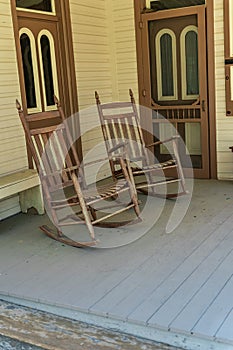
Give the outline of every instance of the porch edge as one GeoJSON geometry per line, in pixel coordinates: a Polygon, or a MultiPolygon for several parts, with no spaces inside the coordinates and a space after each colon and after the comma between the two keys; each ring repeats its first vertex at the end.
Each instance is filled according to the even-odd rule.
{"type": "Polygon", "coordinates": [[[71,309],[64,305],[56,303],[51,304],[41,300],[31,300],[16,296],[8,295],[0,292],[0,300],[1,300],[40,311],[45,312],[72,320],[79,321],[90,325],[91,326],[99,327],[111,331],[119,332],[140,338],[181,348],[185,350],[233,350],[233,342],[225,342],[224,340],[220,339],[202,337],[195,334],[182,333],[178,331],[149,326],[150,325],[125,320],[121,320],[113,317],[100,315],[76,308],[71,309]]]}

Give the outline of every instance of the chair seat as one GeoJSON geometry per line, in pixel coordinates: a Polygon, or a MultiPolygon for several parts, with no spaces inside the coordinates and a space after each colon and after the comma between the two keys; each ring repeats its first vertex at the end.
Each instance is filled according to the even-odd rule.
{"type": "Polygon", "coordinates": [[[91,204],[92,201],[96,201],[96,200],[108,198],[118,194],[119,192],[123,190],[127,190],[128,188],[127,182],[123,179],[119,179],[119,180],[115,182],[116,183],[110,185],[108,184],[96,186],[95,188],[90,188],[86,190],[83,190],[83,194],[87,202],[87,204],[91,204]]]}
{"type": "MultiPolygon", "coordinates": [[[[157,170],[164,168],[173,167],[171,166],[176,166],[176,160],[172,159],[171,159],[167,161],[162,163],[156,163],[152,165],[147,166],[143,166],[142,168],[142,171],[146,171],[157,170]]],[[[133,170],[134,174],[136,173],[133,170]]]]}

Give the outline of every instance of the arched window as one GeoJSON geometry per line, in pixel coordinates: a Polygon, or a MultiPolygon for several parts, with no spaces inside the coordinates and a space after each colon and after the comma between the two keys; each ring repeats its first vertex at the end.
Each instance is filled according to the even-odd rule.
{"type": "Polygon", "coordinates": [[[42,85],[44,98],[45,110],[49,110],[54,108],[54,94],[58,97],[58,88],[57,73],[55,53],[54,42],[52,34],[47,30],[42,30],[38,36],[38,44],[39,52],[40,66],[42,78],[42,85]]]}
{"type": "Polygon", "coordinates": [[[36,49],[34,37],[31,31],[27,28],[22,28],[19,33],[22,59],[24,79],[25,85],[25,90],[27,103],[27,107],[30,112],[36,112],[41,111],[41,103],[39,83],[38,76],[38,71],[36,55],[36,49]]]}
{"type": "Polygon", "coordinates": [[[197,99],[199,96],[199,85],[198,62],[198,32],[196,26],[190,25],[183,29],[180,39],[181,53],[181,64],[182,86],[182,100],[188,100],[197,99]]]}
{"type": "Polygon", "coordinates": [[[177,100],[178,96],[177,95],[177,73],[176,50],[176,39],[175,35],[173,31],[169,29],[163,29],[158,32],[155,39],[156,55],[157,84],[158,100],[177,100]]]}

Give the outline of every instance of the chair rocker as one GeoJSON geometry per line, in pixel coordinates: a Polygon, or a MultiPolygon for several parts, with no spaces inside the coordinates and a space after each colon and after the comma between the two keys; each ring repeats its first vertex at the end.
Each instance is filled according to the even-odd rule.
{"type": "MultiPolygon", "coordinates": [[[[127,169],[127,165],[119,155],[118,159],[123,175],[122,179],[102,185],[90,186],[85,185],[84,170],[73,142],[71,138],[71,134],[61,106],[57,98],[55,98],[56,110],[27,115],[22,109],[20,104],[16,99],[16,105],[24,130],[27,144],[38,172],[40,178],[46,211],[55,226],[55,230],[45,225],[39,227],[45,234],[54,239],[63,243],[76,247],[95,246],[98,242],[95,235],[94,226],[111,227],[121,226],[132,222],[139,221],[139,209],[136,191],[132,175],[127,169]],[[78,240],[71,238],[63,232],[67,226],[70,227],[81,224],[85,224],[88,230],[87,239],[78,240]],[[128,213],[127,220],[122,221],[121,213],[134,209],[133,213],[128,213]],[[120,220],[114,222],[111,217],[120,215],[120,220]],[[120,193],[124,193],[125,202],[119,199],[120,193]]],[[[123,155],[125,149],[120,147],[123,155]]]]}
{"type": "Polygon", "coordinates": [[[144,138],[143,131],[140,125],[139,117],[132,90],[129,90],[130,98],[130,102],[101,103],[99,95],[97,91],[95,93],[96,102],[104,139],[108,155],[113,178],[116,179],[122,177],[122,172],[118,165],[117,152],[112,152],[112,148],[118,144],[125,144],[127,148],[127,152],[132,171],[135,178],[136,189],[142,193],[160,197],[171,198],[186,194],[185,181],[178,151],[178,143],[179,136],[177,135],[163,141],[159,141],[146,145],[144,138]],[[154,147],[167,144],[170,143],[169,150],[172,149],[171,158],[164,162],[155,162],[154,158],[151,162],[151,155],[154,147]],[[178,190],[160,194],[157,190],[158,186],[165,186],[167,191],[168,184],[176,184],[178,190]],[[148,155],[148,150],[152,151],[148,155]],[[140,162],[140,166],[136,165],[140,162]]]}

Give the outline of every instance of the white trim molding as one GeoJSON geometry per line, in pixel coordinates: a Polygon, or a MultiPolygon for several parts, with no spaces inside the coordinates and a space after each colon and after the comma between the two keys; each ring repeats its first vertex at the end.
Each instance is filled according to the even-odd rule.
{"type": "Polygon", "coordinates": [[[50,106],[47,105],[46,96],[46,92],[44,76],[43,60],[42,56],[41,45],[40,41],[42,36],[44,35],[47,37],[50,44],[51,63],[52,67],[52,75],[53,81],[54,93],[59,99],[58,86],[57,69],[55,51],[54,40],[53,36],[49,30],[44,29],[43,28],[38,35],[38,45],[39,59],[41,72],[42,84],[44,103],[45,109],[46,111],[53,110],[56,108],[55,104],[50,106]]]}
{"type": "Polygon", "coordinates": [[[166,101],[177,100],[178,98],[177,77],[177,64],[176,43],[176,38],[175,34],[171,29],[165,28],[158,32],[155,38],[156,58],[157,81],[158,99],[158,101],[166,101]],[[161,51],[161,39],[164,34],[168,34],[171,38],[172,46],[172,57],[173,79],[173,95],[169,96],[164,96],[162,90],[162,72],[161,51]]]}
{"type": "Polygon", "coordinates": [[[19,30],[19,40],[23,34],[26,34],[28,37],[30,41],[31,52],[32,58],[32,64],[34,81],[35,87],[36,107],[34,108],[28,108],[28,113],[36,113],[42,111],[41,101],[40,88],[39,80],[38,67],[37,61],[36,46],[35,39],[33,34],[30,29],[24,27],[19,30]]]}

